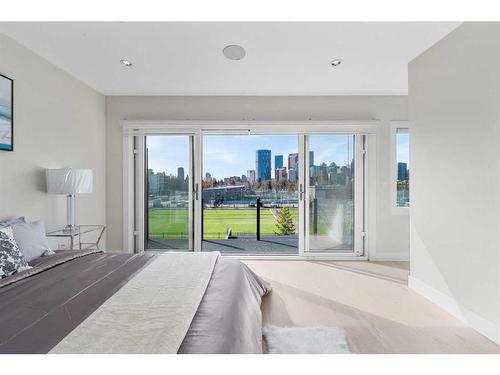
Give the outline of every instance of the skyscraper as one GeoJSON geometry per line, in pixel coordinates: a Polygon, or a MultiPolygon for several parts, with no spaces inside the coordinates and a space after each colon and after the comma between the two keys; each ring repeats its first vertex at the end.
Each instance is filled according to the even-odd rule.
{"type": "Polygon", "coordinates": [[[277,182],[279,178],[278,174],[279,168],[280,170],[283,166],[283,155],[275,155],[274,161],[275,179],[277,182]]]}
{"type": "Polygon", "coordinates": [[[253,183],[255,183],[255,176],[256,178],[255,170],[247,170],[247,176],[248,182],[252,184],[253,183]]]}
{"type": "Polygon", "coordinates": [[[287,169],[284,167],[280,167],[276,172],[276,181],[281,182],[283,182],[287,180],[287,169]]]}
{"type": "Polygon", "coordinates": [[[178,179],[183,180],[184,180],[185,176],[184,173],[184,169],[183,167],[179,167],[178,170],[178,174],[177,172],[178,179]]]}
{"type": "Polygon", "coordinates": [[[403,181],[408,179],[408,174],[407,163],[399,162],[398,163],[398,180],[403,181]]]}
{"type": "Polygon", "coordinates": [[[275,159],[275,163],[274,167],[276,171],[277,170],[283,167],[283,155],[275,155],[274,161],[275,159]]]}
{"type": "Polygon", "coordinates": [[[257,181],[266,181],[271,179],[271,150],[256,150],[256,175],[257,181]]]}
{"type": "Polygon", "coordinates": [[[314,166],[314,151],[309,151],[309,164],[310,168],[312,166],[314,166]]]}
{"type": "Polygon", "coordinates": [[[293,153],[288,155],[288,169],[296,169],[298,163],[298,159],[299,157],[298,153],[293,153]]]}

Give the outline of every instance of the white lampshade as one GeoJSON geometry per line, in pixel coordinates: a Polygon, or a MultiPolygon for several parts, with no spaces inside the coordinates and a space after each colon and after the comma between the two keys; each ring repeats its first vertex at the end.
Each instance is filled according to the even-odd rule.
{"type": "Polygon", "coordinates": [[[47,192],[50,194],[63,194],[67,195],[72,194],[91,193],[93,189],[93,172],[89,169],[76,169],[66,168],[64,169],[47,169],[46,172],[47,192]]]}

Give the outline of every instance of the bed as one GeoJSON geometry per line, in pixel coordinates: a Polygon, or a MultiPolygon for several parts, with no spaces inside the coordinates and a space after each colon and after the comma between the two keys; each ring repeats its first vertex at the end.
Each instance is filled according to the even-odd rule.
{"type": "Polygon", "coordinates": [[[262,353],[262,317],[260,309],[261,299],[270,289],[268,284],[237,259],[223,257],[216,253],[190,253],[138,254],[108,253],[97,250],[58,251],[55,255],[41,257],[30,263],[32,268],[0,280],[0,353],[235,353],[262,353]]]}

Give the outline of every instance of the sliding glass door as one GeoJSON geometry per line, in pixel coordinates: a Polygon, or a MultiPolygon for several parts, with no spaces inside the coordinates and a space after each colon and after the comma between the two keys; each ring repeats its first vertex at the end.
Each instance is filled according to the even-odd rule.
{"type": "Polygon", "coordinates": [[[146,166],[145,170],[146,176],[145,181],[145,242],[144,246],[146,250],[164,249],[179,250],[193,250],[193,233],[192,176],[192,137],[186,136],[177,136],[161,135],[159,136],[147,136],[145,140],[145,158],[146,166]]]}
{"type": "Polygon", "coordinates": [[[201,251],[219,251],[226,254],[249,255],[357,256],[365,254],[366,241],[365,188],[366,164],[365,135],[351,133],[339,134],[241,134],[200,132],[193,134],[169,134],[137,136],[134,143],[136,176],[135,183],[136,199],[135,234],[137,250],[167,251],[172,250],[201,251]]]}
{"type": "Polygon", "coordinates": [[[306,196],[305,212],[305,241],[304,252],[309,253],[342,254],[362,254],[363,248],[362,240],[364,203],[364,136],[357,136],[352,134],[340,135],[312,135],[306,136],[305,149],[305,159],[308,166],[305,176],[306,196]]]}
{"type": "Polygon", "coordinates": [[[202,250],[247,255],[298,255],[299,212],[298,193],[299,160],[297,135],[207,135],[203,137],[202,224],[202,250]]]}

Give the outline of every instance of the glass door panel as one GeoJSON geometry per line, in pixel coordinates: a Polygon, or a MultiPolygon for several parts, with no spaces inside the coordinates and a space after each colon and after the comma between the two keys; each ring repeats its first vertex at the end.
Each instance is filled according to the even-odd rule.
{"type": "Polygon", "coordinates": [[[191,194],[192,188],[192,165],[191,161],[192,145],[192,136],[182,136],[160,135],[146,137],[145,198],[145,250],[193,250],[192,226],[193,220],[193,214],[191,194]]]}
{"type": "Polygon", "coordinates": [[[229,253],[269,255],[298,255],[299,214],[297,189],[299,174],[298,136],[294,135],[203,135],[202,206],[202,250],[229,253]]]}
{"type": "Polygon", "coordinates": [[[306,220],[306,250],[310,252],[354,252],[355,192],[355,175],[354,171],[355,135],[310,135],[308,139],[308,150],[306,157],[308,168],[308,179],[307,183],[308,197],[308,214],[306,220]]]}

